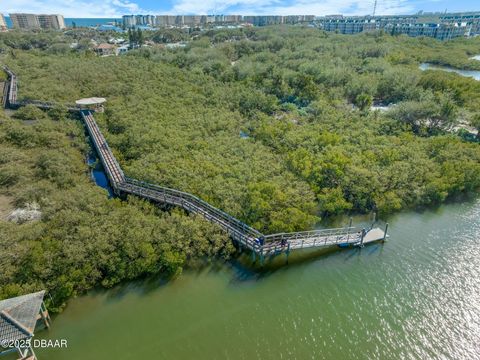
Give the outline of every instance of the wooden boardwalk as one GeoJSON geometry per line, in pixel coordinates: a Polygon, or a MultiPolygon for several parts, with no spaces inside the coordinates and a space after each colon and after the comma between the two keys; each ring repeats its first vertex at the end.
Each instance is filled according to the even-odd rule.
{"type": "MultiPolygon", "coordinates": [[[[74,107],[67,107],[71,111],[79,111],[82,117],[91,140],[104,168],[109,181],[115,193],[119,195],[125,194],[135,195],[156,203],[180,207],[191,213],[199,214],[209,221],[216,224],[225,230],[240,248],[245,248],[251,251],[254,256],[258,255],[262,262],[264,257],[284,253],[289,254],[292,250],[333,246],[361,246],[374,241],[385,240],[388,226],[383,230],[379,228],[372,228],[367,230],[350,226],[342,228],[265,235],[232,216],[191,194],[126,177],[108,145],[95,120],[91,111],[74,107]]],[[[54,102],[28,101],[18,102],[17,98],[18,94],[16,75],[4,66],[9,78],[6,88],[8,92],[6,107],[16,108],[29,104],[45,109],[49,109],[55,106],[54,102]]]]}
{"type": "Polygon", "coordinates": [[[117,189],[118,184],[125,182],[125,176],[108,145],[90,111],[81,111],[81,114],[93,144],[99,156],[110,183],[114,189],[117,189]]]}
{"type": "Polygon", "coordinates": [[[5,66],[4,68],[8,76],[8,89],[7,104],[11,106],[14,106],[17,102],[17,95],[18,91],[17,86],[16,75],[7,68],[5,66]]]}

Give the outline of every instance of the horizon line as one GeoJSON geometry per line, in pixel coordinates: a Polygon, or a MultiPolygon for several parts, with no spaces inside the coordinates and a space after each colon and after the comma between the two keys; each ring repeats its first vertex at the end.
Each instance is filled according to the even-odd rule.
{"type": "MultiPolygon", "coordinates": [[[[65,16],[60,13],[48,13],[52,15],[60,15],[70,19],[74,18],[79,19],[120,19],[124,16],[146,15],[157,16],[216,16],[220,15],[243,16],[311,16],[321,17],[332,16],[357,17],[376,17],[387,16],[391,17],[398,16],[424,16],[431,15],[454,14],[476,13],[480,13],[480,10],[457,11],[449,12],[444,10],[442,11],[434,11],[410,13],[386,14],[378,14],[374,15],[370,14],[358,15],[351,15],[339,13],[327,14],[323,15],[303,13],[301,14],[291,14],[285,15],[272,13],[268,14],[254,14],[228,13],[205,14],[199,13],[149,13],[151,12],[138,13],[118,14],[110,16],[78,17],[65,16]]],[[[41,13],[27,12],[9,12],[7,13],[0,10],[0,14],[5,14],[4,17],[11,17],[8,15],[21,13],[28,14],[39,14],[41,13]]]]}

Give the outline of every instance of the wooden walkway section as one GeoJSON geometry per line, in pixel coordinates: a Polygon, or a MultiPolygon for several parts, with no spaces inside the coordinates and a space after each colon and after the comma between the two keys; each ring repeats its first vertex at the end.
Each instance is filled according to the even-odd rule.
{"type": "MultiPolygon", "coordinates": [[[[388,226],[383,230],[379,228],[372,228],[368,230],[349,226],[342,228],[265,235],[232,216],[191,194],[126,177],[108,145],[95,120],[91,111],[74,107],[67,107],[71,111],[79,111],[82,117],[91,140],[101,161],[114,192],[119,195],[135,195],[156,203],[180,207],[191,213],[199,214],[209,221],[223,228],[240,247],[252,251],[253,257],[257,255],[262,263],[265,256],[271,256],[281,253],[289,254],[292,250],[333,246],[362,246],[367,243],[386,239],[388,226]]],[[[37,106],[43,109],[50,109],[56,105],[52,103],[35,101],[24,101],[20,102],[17,100],[18,92],[15,74],[5,67],[4,68],[9,78],[7,89],[8,93],[6,107],[16,108],[29,104],[37,106]]]]}
{"type": "Polygon", "coordinates": [[[114,189],[117,189],[118,184],[125,182],[125,177],[119,165],[99,128],[90,111],[81,111],[81,114],[93,144],[102,163],[110,183],[114,189]]]}
{"type": "Polygon", "coordinates": [[[17,102],[17,92],[18,94],[16,75],[7,68],[5,66],[4,69],[8,76],[8,82],[7,80],[8,88],[8,92],[7,101],[6,103],[10,106],[15,106],[17,102]]]}
{"type": "Polygon", "coordinates": [[[7,96],[9,92],[8,89],[8,81],[4,81],[6,82],[0,82],[0,88],[2,92],[1,101],[1,105],[4,109],[7,105],[7,96]]]}

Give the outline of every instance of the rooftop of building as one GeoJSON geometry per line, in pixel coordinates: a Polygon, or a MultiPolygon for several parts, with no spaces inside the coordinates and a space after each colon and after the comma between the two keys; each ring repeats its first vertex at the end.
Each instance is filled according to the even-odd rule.
{"type": "Polygon", "coordinates": [[[0,343],[15,341],[31,338],[33,334],[45,293],[44,291],[37,292],[0,301],[0,343]]]}
{"type": "Polygon", "coordinates": [[[94,48],[96,49],[99,50],[109,50],[114,48],[115,46],[111,44],[106,43],[102,43],[98,45],[94,48]]]}

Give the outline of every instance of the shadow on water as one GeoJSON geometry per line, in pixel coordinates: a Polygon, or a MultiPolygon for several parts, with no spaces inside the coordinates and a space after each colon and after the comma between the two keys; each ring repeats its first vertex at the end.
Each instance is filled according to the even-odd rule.
{"type": "MultiPolygon", "coordinates": [[[[198,278],[207,273],[215,274],[228,271],[231,284],[260,281],[274,274],[298,267],[306,267],[315,262],[321,264],[337,257],[345,263],[355,261],[362,257],[381,256],[387,242],[378,241],[366,245],[362,248],[356,247],[341,248],[336,246],[320,249],[308,249],[291,251],[287,261],[286,253],[281,253],[271,257],[266,257],[262,266],[257,255],[255,263],[250,252],[245,250],[243,252],[234,254],[231,259],[224,261],[219,259],[213,260],[203,259],[191,260],[184,269],[198,278]]],[[[108,301],[118,301],[125,295],[132,292],[140,294],[147,294],[171,283],[174,279],[161,274],[148,276],[135,280],[128,280],[112,289],[106,290],[102,289],[96,290],[92,293],[108,294],[108,301]]],[[[451,211],[451,206],[464,206],[466,202],[474,205],[476,202],[475,198],[462,196],[457,198],[453,198],[448,201],[449,207],[443,206],[424,208],[413,210],[407,210],[387,216],[385,220],[394,224],[398,219],[406,216],[411,217],[416,217],[420,216],[427,221],[437,218],[445,212],[451,211]]],[[[372,215],[354,215],[354,224],[366,225],[371,224],[372,215]]],[[[327,219],[323,224],[343,226],[349,216],[327,219]]],[[[394,232],[395,227],[391,227],[394,232]]]]}
{"type": "Polygon", "coordinates": [[[113,198],[114,194],[112,187],[111,187],[104,169],[102,164],[94,152],[90,152],[87,157],[87,163],[89,167],[91,172],[91,176],[96,185],[102,188],[107,190],[109,198],[113,198]]]}
{"type": "Polygon", "coordinates": [[[335,228],[347,227],[351,218],[352,220],[352,227],[369,229],[372,225],[384,229],[386,223],[393,223],[397,220],[402,218],[407,215],[410,216],[412,215],[426,217],[426,219],[435,218],[445,212],[451,211],[447,206],[465,206],[465,204],[474,205],[478,198],[478,194],[473,192],[471,193],[462,193],[451,196],[441,203],[430,204],[413,208],[406,208],[397,212],[377,215],[375,223],[373,222],[374,214],[373,212],[364,214],[360,213],[342,214],[324,218],[314,226],[316,229],[335,228]]]}
{"type": "MultiPolygon", "coordinates": [[[[354,261],[361,256],[373,256],[382,254],[384,243],[380,242],[368,244],[363,248],[354,247],[346,248],[340,248],[336,246],[320,249],[309,249],[292,251],[287,260],[286,253],[281,253],[271,257],[267,257],[261,266],[258,257],[254,263],[250,252],[238,253],[228,261],[214,260],[215,261],[201,260],[191,261],[185,269],[199,277],[206,273],[219,273],[228,270],[231,284],[260,281],[276,273],[286,271],[295,267],[305,267],[314,262],[321,264],[326,262],[332,257],[337,256],[344,262],[354,261]]],[[[105,296],[107,302],[113,303],[120,301],[127,295],[133,292],[139,295],[146,295],[170,284],[173,279],[162,274],[141,277],[134,280],[126,280],[113,288],[108,289],[100,288],[89,291],[89,296],[105,296]]],[[[353,220],[353,226],[369,228],[372,223],[373,214],[358,214],[352,215],[337,216],[323,219],[316,228],[343,227],[348,225],[351,216],[353,220]]],[[[94,151],[88,155],[87,162],[91,170],[91,175],[96,185],[106,189],[110,198],[114,195],[102,165],[94,151]]],[[[383,220],[391,222],[407,213],[414,215],[421,215],[425,218],[434,218],[446,211],[444,206],[432,206],[413,210],[409,209],[392,215],[382,216],[383,220]]],[[[473,201],[476,197],[466,196],[449,199],[448,204],[458,204],[473,201]]],[[[382,227],[380,222],[376,226],[382,227]]]]}
{"type": "MultiPolygon", "coordinates": [[[[200,278],[206,274],[216,274],[227,271],[230,278],[229,283],[233,285],[241,283],[261,281],[275,274],[297,267],[307,266],[314,262],[323,262],[334,256],[343,256],[343,262],[353,261],[362,255],[370,256],[382,252],[383,244],[382,242],[368,244],[363,248],[356,247],[340,248],[335,246],[318,250],[300,250],[290,253],[287,265],[285,252],[265,259],[262,267],[258,260],[253,264],[251,255],[245,252],[225,261],[202,259],[191,262],[185,269],[192,276],[200,278]]],[[[145,296],[171,284],[175,281],[175,277],[160,274],[148,275],[132,280],[126,280],[110,288],[98,288],[88,291],[89,297],[105,297],[105,302],[112,304],[122,301],[126,296],[134,293],[140,296],[145,296]]]]}
{"type": "Polygon", "coordinates": [[[246,253],[240,254],[227,263],[233,272],[233,277],[232,282],[254,281],[262,279],[281,271],[286,271],[291,268],[296,267],[304,267],[314,262],[322,263],[326,261],[330,258],[336,256],[342,256],[345,263],[353,260],[361,255],[371,256],[377,254],[381,254],[383,249],[384,243],[380,241],[366,244],[364,248],[356,247],[341,248],[337,246],[332,246],[317,250],[309,249],[293,251],[288,257],[288,264],[286,253],[277,254],[277,255],[265,258],[263,265],[260,264],[258,256],[255,263],[250,253],[246,253]]]}
{"type": "Polygon", "coordinates": [[[110,304],[120,302],[125,297],[133,293],[137,294],[139,296],[144,296],[170,284],[173,278],[165,275],[166,274],[159,274],[155,275],[147,275],[132,280],[126,279],[113,287],[109,288],[98,287],[88,291],[88,297],[105,297],[105,302],[110,304]]]}

